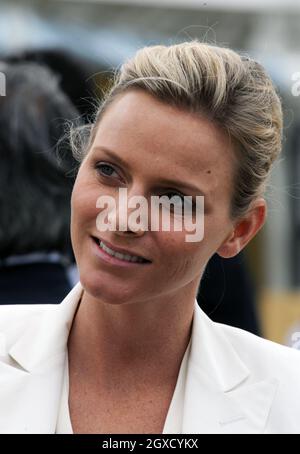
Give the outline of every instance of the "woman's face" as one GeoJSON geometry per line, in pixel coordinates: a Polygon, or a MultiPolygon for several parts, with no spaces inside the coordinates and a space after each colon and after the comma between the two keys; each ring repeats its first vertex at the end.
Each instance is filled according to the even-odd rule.
{"type": "Polygon", "coordinates": [[[144,91],[132,90],[117,97],[104,114],[98,126],[93,143],[79,170],[72,196],[71,237],[81,282],[87,293],[106,302],[115,304],[150,300],[183,290],[196,292],[204,267],[213,253],[223,250],[233,231],[233,225],[229,215],[233,186],[234,152],[228,137],[222,130],[208,120],[162,103],[144,91]],[[204,239],[199,242],[186,242],[187,231],[154,231],[144,229],[138,232],[122,231],[99,231],[96,225],[96,218],[101,210],[95,205],[99,196],[108,195],[118,201],[120,188],[127,188],[128,199],[134,195],[143,196],[150,202],[150,196],[175,195],[204,196],[204,239]],[[124,249],[133,255],[145,257],[148,263],[130,263],[111,258],[97,246],[97,238],[112,247],[124,249]]]}

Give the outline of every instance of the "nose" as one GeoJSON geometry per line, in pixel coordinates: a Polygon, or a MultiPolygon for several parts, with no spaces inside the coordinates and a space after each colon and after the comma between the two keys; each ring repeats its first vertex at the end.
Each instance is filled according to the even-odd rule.
{"type": "Polygon", "coordinates": [[[135,191],[131,190],[130,192],[126,190],[122,192],[122,187],[119,192],[119,199],[116,205],[116,235],[126,237],[139,237],[143,236],[148,228],[148,202],[146,197],[141,194],[143,194],[142,189],[135,188],[135,191]]]}
{"type": "Polygon", "coordinates": [[[135,231],[129,230],[123,231],[117,230],[113,233],[117,236],[121,237],[134,238],[143,236],[145,232],[144,230],[135,231]]]}

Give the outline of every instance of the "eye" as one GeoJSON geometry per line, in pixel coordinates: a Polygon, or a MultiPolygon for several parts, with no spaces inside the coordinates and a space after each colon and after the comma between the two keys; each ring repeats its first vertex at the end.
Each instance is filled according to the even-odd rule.
{"type": "Polygon", "coordinates": [[[162,195],[166,196],[165,195],[169,198],[173,198],[173,199],[175,203],[179,203],[179,201],[182,205],[184,202],[184,195],[180,193],[173,191],[175,192],[171,192],[171,191],[162,195]]]}
{"type": "MultiPolygon", "coordinates": [[[[187,197],[183,194],[175,191],[170,191],[164,194],[163,195],[163,196],[167,196],[170,200],[171,204],[173,202],[174,204],[175,210],[177,206],[180,210],[188,210],[188,212],[194,212],[196,207],[196,203],[192,200],[191,199],[190,201],[191,197],[187,197]]],[[[172,212],[173,210],[173,205],[170,206],[171,210],[172,212]]]]}
{"type": "Polygon", "coordinates": [[[119,176],[115,169],[109,164],[105,163],[100,163],[96,164],[96,169],[100,176],[110,177],[114,175],[113,174],[114,171],[118,178],[118,176],[119,176]]]}

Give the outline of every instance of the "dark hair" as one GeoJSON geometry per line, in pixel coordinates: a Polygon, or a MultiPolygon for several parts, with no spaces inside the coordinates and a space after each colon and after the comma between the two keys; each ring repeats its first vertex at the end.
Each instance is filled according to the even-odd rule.
{"type": "Polygon", "coordinates": [[[72,256],[69,231],[70,219],[70,198],[74,180],[74,173],[72,169],[76,170],[76,163],[68,147],[67,142],[61,141],[57,149],[57,144],[60,138],[65,135],[66,120],[79,122],[78,113],[68,98],[60,89],[58,77],[48,69],[34,63],[19,63],[15,64],[1,64],[1,70],[6,76],[6,96],[0,97],[0,155],[1,159],[0,174],[0,257],[4,258],[11,255],[40,251],[57,251],[72,256]]]}

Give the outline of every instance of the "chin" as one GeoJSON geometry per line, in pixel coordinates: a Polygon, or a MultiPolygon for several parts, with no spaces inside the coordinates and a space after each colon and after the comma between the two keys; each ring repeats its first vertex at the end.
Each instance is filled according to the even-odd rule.
{"type": "Polygon", "coordinates": [[[109,304],[116,305],[128,303],[133,302],[133,299],[137,292],[128,292],[128,288],[126,288],[126,293],[124,287],[116,285],[116,283],[113,283],[109,277],[99,276],[99,272],[97,273],[90,272],[88,273],[80,273],[80,281],[83,288],[85,292],[93,298],[99,300],[104,303],[109,304]]]}

